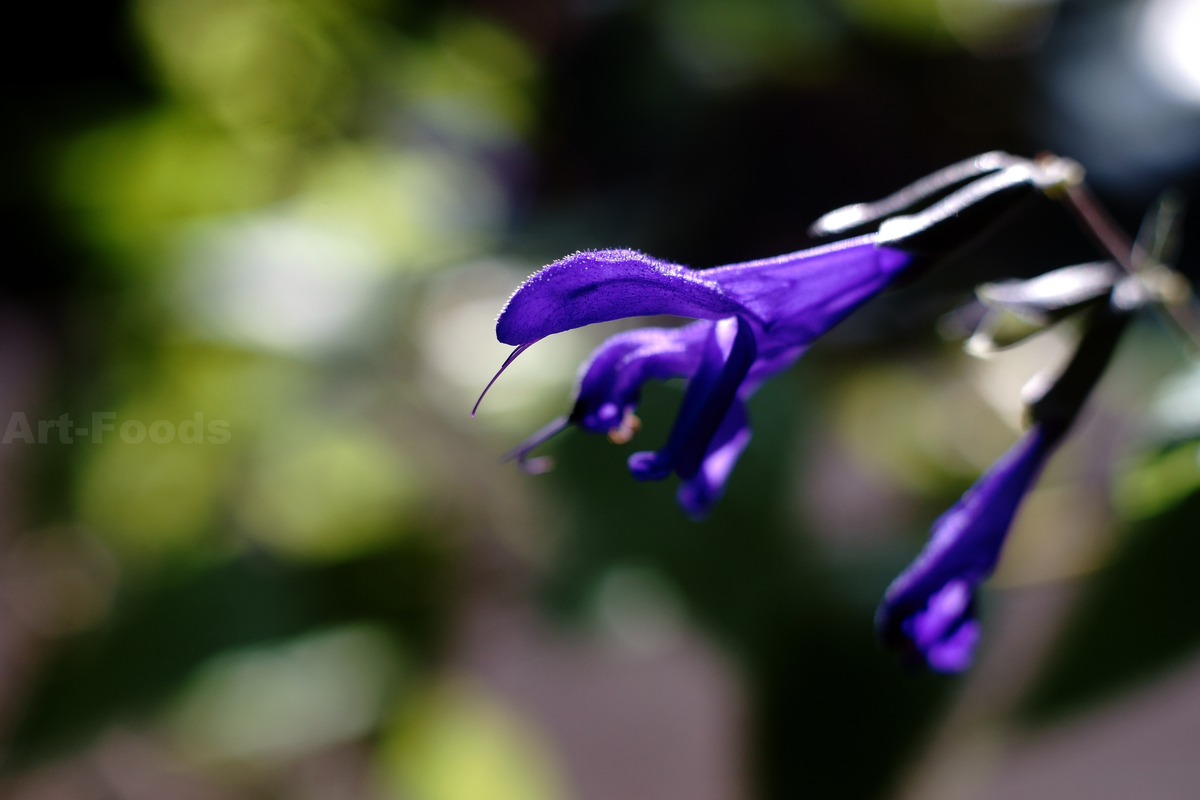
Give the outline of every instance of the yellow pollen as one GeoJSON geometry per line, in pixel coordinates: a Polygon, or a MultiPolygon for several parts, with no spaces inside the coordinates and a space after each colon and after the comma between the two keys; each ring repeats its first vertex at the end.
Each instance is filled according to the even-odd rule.
{"type": "Polygon", "coordinates": [[[641,421],[631,410],[627,410],[619,426],[613,428],[609,430],[607,435],[610,441],[615,444],[626,444],[632,439],[634,435],[641,427],[641,421]]]}

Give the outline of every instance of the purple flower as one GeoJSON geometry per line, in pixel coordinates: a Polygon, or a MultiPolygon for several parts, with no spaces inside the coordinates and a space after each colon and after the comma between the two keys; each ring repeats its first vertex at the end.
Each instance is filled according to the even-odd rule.
{"type": "Polygon", "coordinates": [[[928,543],[914,561],[888,588],[876,614],[876,630],[884,644],[900,652],[907,660],[923,662],[938,672],[958,672],[970,666],[981,629],[975,615],[974,590],[994,570],[1009,528],[1021,502],[1066,429],[1061,423],[1041,422],[1031,427],[957,502],[934,522],[928,543]]]}
{"type": "Polygon", "coordinates": [[[1004,301],[1044,315],[1073,303],[1082,294],[1087,295],[1086,331],[1068,365],[1052,383],[1030,382],[1039,395],[1030,399],[1031,428],[948,510],[934,522],[928,542],[912,564],[890,584],[876,612],[875,625],[881,641],[910,661],[922,662],[939,672],[958,672],[970,667],[981,630],[975,614],[974,591],[996,568],[1007,533],[1020,504],[1103,373],[1133,310],[1144,300],[1135,289],[1140,285],[1136,277],[1116,282],[1111,274],[1103,282],[1108,288],[1102,295],[1081,291],[1093,282],[1093,265],[1067,268],[1029,281],[1006,284],[1004,301]]]}
{"type": "Polygon", "coordinates": [[[628,462],[632,475],[640,480],[661,479],[674,472],[682,479],[678,501],[691,516],[702,517],[720,497],[730,472],[751,437],[745,403],[765,379],[791,365],[815,339],[880,290],[915,260],[909,252],[877,243],[875,236],[865,236],[773,258],[698,271],[626,250],[581,252],[560,260],[530,277],[512,296],[496,322],[499,340],[517,346],[516,354],[543,337],[588,324],[634,316],[671,315],[698,319],[679,328],[640,328],[613,336],[597,348],[581,368],[572,412],[548,425],[508,455],[535,472],[543,469],[546,462],[528,459],[529,452],[571,423],[593,433],[606,433],[616,441],[627,441],[636,428],[636,410],[642,385],[649,379],[685,378],[689,383],[667,442],[658,451],[633,453],[628,462]]]}
{"type": "Polygon", "coordinates": [[[730,472],[751,437],[745,404],[764,380],[790,366],[812,342],[906,270],[925,265],[980,233],[1002,210],[1035,188],[1044,188],[1058,179],[1034,163],[994,152],[949,167],[877,203],[852,206],[825,215],[812,229],[816,235],[840,233],[882,220],[878,232],[777,257],[699,271],[627,250],[582,251],[545,267],[516,289],[497,320],[497,338],[516,348],[499,372],[541,338],[585,325],[629,317],[668,315],[698,320],[679,329],[647,328],[622,333],[601,344],[581,369],[572,412],[553,421],[508,454],[529,472],[543,471],[548,461],[529,458],[530,452],[570,424],[624,443],[634,434],[640,388],[647,379],[685,378],[686,394],[665,445],[657,451],[633,453],[628,466],[636,479],[662,479],[674,471],[683,480],[677,499],[690,515],[701,518],[720,497],[730,472]],[[972,181],[912,216],[889,216],[951,189],[965,181],[972,181]]]}

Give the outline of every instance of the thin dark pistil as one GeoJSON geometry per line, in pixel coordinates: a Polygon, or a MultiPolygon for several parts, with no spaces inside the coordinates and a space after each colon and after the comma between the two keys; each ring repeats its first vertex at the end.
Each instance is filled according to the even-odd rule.
{"type": "Polygon", "coordinates": [[[471,417],[474,417],[484,397],[499,377],[511,364],[517,357],[536,342],[535,341],[518,345],[508,357],[486,386],[475,403],[471,411],[471,417]]]}

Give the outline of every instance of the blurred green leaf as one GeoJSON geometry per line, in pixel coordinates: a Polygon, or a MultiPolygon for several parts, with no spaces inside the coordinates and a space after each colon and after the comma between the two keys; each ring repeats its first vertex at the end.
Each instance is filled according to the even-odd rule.
{"type": "Polygon", "coordinates": [[[365,558],[329,566],[299,568],[258,554],[199,570],[187,563],[152,577],[127,581],[108,623],[98,630],[67,641],[50,662],[31,697],[13,741],[11,757],[19,764],[84,744],[111,724],[156,718],[201,664],[222,652],[274,642],[339,623],[368,621],[380,624],[404,644],[413,670],[424,669],[441,649],[448,605],[448,558],[451,554],[439,532],[408,536],[397,547],[365,558]]]}
{"type": "Polygon", "coordinates": [[[1118,468],[1112,491],[1114,506],[1118,514],[1127,519],[1138,520],[1156,516],[1183,500],[1200,487],[1200,445],[1192,441],[1159,452],[1146,454],[1118,468]]]}
{"type": "Polygon", "coordinates": [[[381,779],[389,797],[408,800],[566,800],[569,796],[562,769],[548,743],[526,721],[475,685],[451,680],[431,687],[423,697],[410,701],[385,739],[378,754],[381,779]]]}

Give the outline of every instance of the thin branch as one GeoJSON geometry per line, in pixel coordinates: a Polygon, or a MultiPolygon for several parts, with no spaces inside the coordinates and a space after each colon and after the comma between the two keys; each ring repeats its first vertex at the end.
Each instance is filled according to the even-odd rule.
{"type": "MultiPolygon", "coordinates": [[[[1146,277],[1163,266],[1151,257],[1140,244],[1135,244],[1101,204],[1084,182],[1061,186],[1061,198],[1084,229],[1128,274],[1146,277]]],[[[1186,344],[1189,357],[1200,361],[1200,310],[1190,286],[1183,277],[1172,271],[1172,292],[1164,293],[1163,302],[1155,306],[1162,309],[1164,318],[1186,344]]]]}

